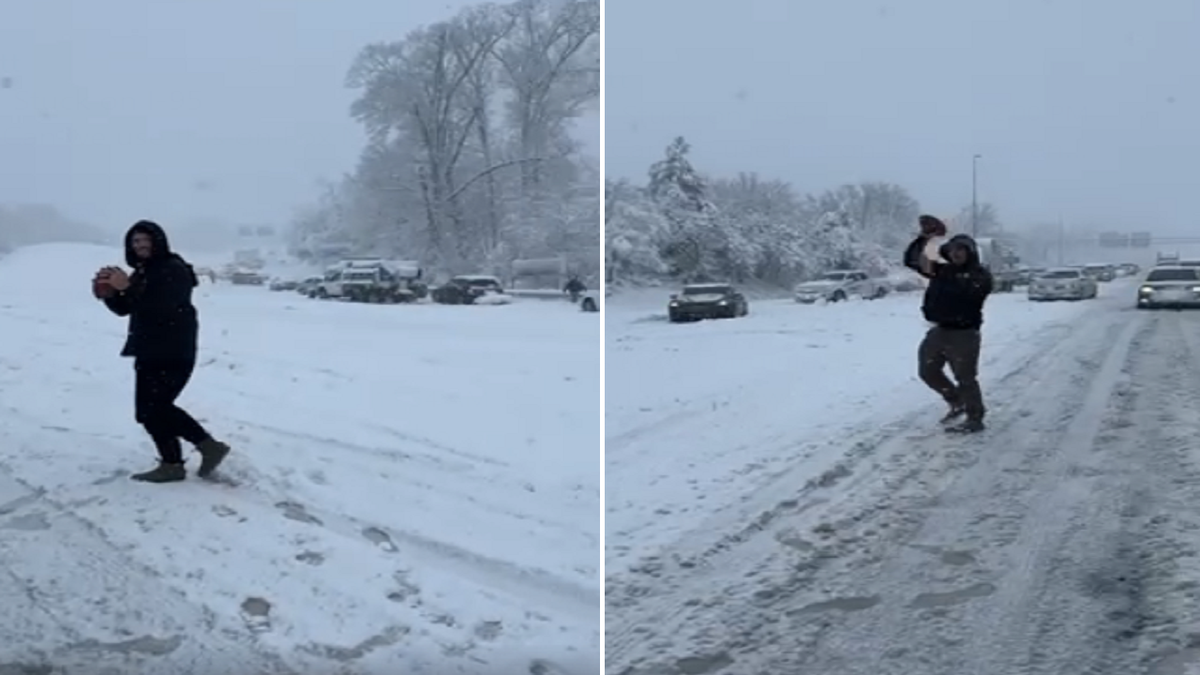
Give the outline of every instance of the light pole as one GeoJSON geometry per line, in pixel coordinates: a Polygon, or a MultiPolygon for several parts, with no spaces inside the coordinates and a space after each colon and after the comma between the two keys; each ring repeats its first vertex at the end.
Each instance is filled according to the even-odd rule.
{"type": "Polygon", "coordinates": [[[978,217],[977,198],[977,168],[978,160],[982,158],[982,154],[974,154],[972,160],[972,214],[971,218],[972,230],[972,238],[978,237],[977,224],[978,217]]]}

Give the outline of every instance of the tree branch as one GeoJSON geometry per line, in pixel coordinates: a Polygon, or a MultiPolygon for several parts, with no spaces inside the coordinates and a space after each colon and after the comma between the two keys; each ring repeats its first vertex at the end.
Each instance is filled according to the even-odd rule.
{"type": "Polygon", "coordinates": [[[499,170],[510,167],[527,163],[539,162],[545,159],[537,156],[532,158],[523,158],[502,162],[486,169],[472,177],[447,197],[447,201],[456,197],[477,181],[499,170]]]}

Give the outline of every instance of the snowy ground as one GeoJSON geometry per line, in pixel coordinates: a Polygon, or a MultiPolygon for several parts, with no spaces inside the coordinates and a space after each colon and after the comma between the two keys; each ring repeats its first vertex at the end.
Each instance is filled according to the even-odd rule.
{"type": "Polygon", "coordinates": [[[1126,280],[1104,285],[1098,301],[1031,305],[1020,295],[998,295],[989,301],[982,380],[990,405],[990,429],[979,437],[951,438],[934,428],[942,407],[915,379],[915,347],[924,328],[918,317],[919,296],[898,296],[872,303],[804,307],[784,302],[758,302],[747,319],[674,326],[661,321],[662,307],[622,307],[618,297],[607,306],[607,672],[631,674],[1045,675],[1068,673],[1188,675],[1200,670],[1200,453],[1200,314],[1133,310],[1135,283],[1126,280]]]}
{"type": "Polygon", "coordinates": [[[599,408],[598,318],[563,303],[531,302],[499,307],[373,306],[307,300],[295,294],[224,285],[200,287],[202,363],[181,403],[236,449],[223,469],[234,485],[199,481],[162,486],[133,483],[127,473],[153,465],[153,448],[133,420],[131,364],[117,356],[126,326],[91,298],[86,285],[96,267],[120,261],[119,251],[58,244],[21,250],[0,261],[5,337],[0,352],[0,606],[0,673],[17,664],[50,664],[70,673],[306,673],[526,673],[538,661],[545,673],[599,671],[599,408]]]}

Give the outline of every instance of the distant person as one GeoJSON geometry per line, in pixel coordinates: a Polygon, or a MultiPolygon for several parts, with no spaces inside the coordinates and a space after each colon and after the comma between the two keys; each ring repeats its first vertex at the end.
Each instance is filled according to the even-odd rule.
{"type": "Polygon", "coordinates": [[[227,445],[216,440],[186,412],[174,404],[195,370],[198,345],[198,316],[192,301],[192,292],[199,282],[192,266],[171,250],[164,230],[154,222],[143,220],[134,224],[125,235],[125,258],[134,271],[130,275],[117,266],[99,270],[93,282],[95,293],[114,314],[129,317],[128,338],[120,355],[133,358],[136,377],[135,392],[135,419],[144,426],[158,450],[161,462],[155,469],[131,476],[134,480],[156,483],[180,481],[186,478],[180,437],[194,444],[202,457],[197,476],[208,478],[231,451],[227,445]]]}
{"type": "Polygon", "coordinates": [[[946,425],[965,416],[965,420],[947,430],[964,433],[972,433],[984,430],[985,407],[978,376],[984,303],[994,287],[992,275],[980,262],[976,241],[966,234],[954,235],[930,256],[926,251],[930,238],[945,235],[945,225],[931,216],[921,216],[921,234],[906,248],[904,264],[929,280],[922,304],[923,317],[932,324],[918,350],[918,371],[920,379],[947,402],[949,409],[941,421],[946,425]],[[944,372],[948,364],[956,382],[950,380],[944,372]]]}
{"type": "Polygon", "coordinates": [[[579,298],[582,293],[586,292],[587,288],[585,284],[577,277],[572,277],[565,285],[563,291],[569,294],[572,302],[578,302],[579,298]]]}

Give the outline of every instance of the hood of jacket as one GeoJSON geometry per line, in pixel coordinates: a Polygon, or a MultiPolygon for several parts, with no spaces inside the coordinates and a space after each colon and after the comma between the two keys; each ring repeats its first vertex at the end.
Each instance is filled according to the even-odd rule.
{"type": "Polygon", "coordinates": [[[140,220],[129,228],[124,238],[125,259],[129,266],[136,269],[149,262],[174,259],[187,268],[192,278],[192,286],[199,286],[199,281],[193,267],[179,255],[171,250],[168,238],[163,228],[155,222],[148,220],[140,220]],[[143,233],[148,235],[152,242],[151,261],[144,261],[137,256],[132,245],[134,234],[143,233]]]}
{"type": "Polygon", "coordinates": [[[965,248],[968,252],[968,259],[967,266],[980,266],[980,259],[977,242],[970,236],[965,234],[959,234],[952,237],[943,244],[939,249],[939,253],[942,258],[947,261],[953,260],[950,256],[950,252],[953,248],[961,246],[965,248]]]}

